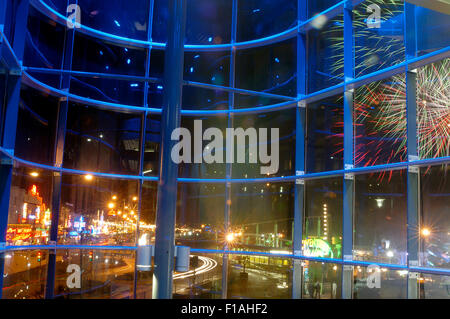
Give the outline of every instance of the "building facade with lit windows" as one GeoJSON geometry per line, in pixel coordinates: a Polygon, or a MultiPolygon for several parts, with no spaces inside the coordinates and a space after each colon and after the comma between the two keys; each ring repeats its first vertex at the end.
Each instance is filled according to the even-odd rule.
{"type": "MultiPolygon", "coordinates": [[[[2,299],[37,299],[266,298],[271,299],[450,298],[450,37],[450,4],[443,0],[169,0],[16,0],[0,1],[0,273],[2,299]],[[262,174],[263,162],[173,162],[171,132],[179,126],[193,133],[201,120],[203,132],[210,128],[224,134],[228,128],[279,129],[277,171],[262,174]],[[177,268],[181,253],[175,247],[190,247],[189,269],[177,268]]],[[[191,150],[193,158],[208,152],[207,138],[191,150]]],[[[244,143],[244,155],[250,159],[256,148],[244,143]]],[[[263,145],[274,151],[274,141],[263,145]]]]}

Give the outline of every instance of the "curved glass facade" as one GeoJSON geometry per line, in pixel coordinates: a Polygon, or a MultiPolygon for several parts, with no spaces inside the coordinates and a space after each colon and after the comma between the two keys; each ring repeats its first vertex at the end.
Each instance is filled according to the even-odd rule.
{"type": "Polygon", "coordinates": [[[160,210],[162,200],[173,199],[175,219],[172,225],[175,246],[190,246],[189,271],[173,271],[169,294],[174,298],[347,298],[450,298],[450,213],[448,165],[450,161],[450,31],[449,6],[440,1],[366,0],[325,1],[307,0],[192,0],[185,2],[186,17],[174,15],[177,22],[185,24],[182,77],[178,83],[167,81],[167,66],[174,62],[170,45],[171,1],[5,0],[0,5],[0,90],[1,104],[0,239],[2,299],[55,298],[155,299],[154,267],[158,259],[144,267],[141,262],[144,247],[153,246],[158,254],[158,223],[172,213],[160,210]],[[174,192],[161,192],[161,180],[166,181],[166,163],[173,160],[164,150],[171,146],[168,98],[173,87],[181,89],[179,125],[191,132],[189,160],[178,164],[174,192]],[[253,140],[250,134],[233,146],[234,155],[243,154],[244,161],[206,160],[229,155],[224,143],[210,151],[212,136],[205,138],[207,130],[225,136],[229,128],[260,132],[253,140]],[[276,170],[266,173],[261,149],[278,153],[276,170]],[[258,141],[263,130],[279,132],[278,140],[258,141]],[[194,136],[200,122],[201,142],[194,136]],[[81,278],[70,277],[78,271],[81,278]]]}

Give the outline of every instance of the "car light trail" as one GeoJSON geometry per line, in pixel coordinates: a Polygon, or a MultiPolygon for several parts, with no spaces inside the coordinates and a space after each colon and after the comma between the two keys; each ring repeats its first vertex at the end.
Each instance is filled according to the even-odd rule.
{"type": "MultiPolygon", "coordinates": [[[[214,259],[206,257],[200,256],[197,257],[204,263],[201,266],[195,269],[195,275],[201,274],[212,270],[217,267],[217,263],[214,259]]],[[[174,274],[173,279],[184,279],[189,277],[194,276],[194,270],[191,270],[185,273],[174,274]]]]}

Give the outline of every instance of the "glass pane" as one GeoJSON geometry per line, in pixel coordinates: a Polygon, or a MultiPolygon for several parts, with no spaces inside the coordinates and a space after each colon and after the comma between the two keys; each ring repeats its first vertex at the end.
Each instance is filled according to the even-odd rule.
{"type": "Polygon", "coordinates": [[[403,62],[405,58],[404,37],[404,0],[368,0],[355,7],[353,11],[354,44],[355,56],[355,76],[358,77],[403,62]],[[379,23],[373,22],[371,17],[374,12],[374,8],[380,8],[381,15],[379,23]]]}
{"type": "Polygon", "coordinates": [[[67,126],[64,157],[64,167],[68,168],[109,173],[122,174],[137,174],[139,170],[139,153],[141,122],[141,116],[137,114],[101,110],[94,107],[74,103],[70,103],[67,121],[67,126]]]}
{"type": "Polygon", "coordinates": [[[408,272],[401,270],[394,270],[380,267],[376,265],[372,265],[368,267],[359,267],[361,266],[354,267],[353,274],[354,279],[353,290],[353,299],[406,299],[407,289],[408,272]]]}
{"type": "Polygon", "coordinates": [[[148,176],[158,176],[159,172],[160,149],[161,139],[161,116],[152,114],[147,116],[145,140],[144,150],[143,167],[143,175],[148,176]]]}
{"type": "Polygon", "coordinates": [[[449,74],[450,64],[450,58],[424,66],[417,69],[417,107],[418,129],[418,139],[419,155],[421,159],[450,156],[450,126],[449,122],[450,108],[449,98],[450,96],[450,78],[449,74]]]}
{"type": "Polygon", "coordinates": [[[325,263],[321,262],[305,261],[303,269],[303,299],[341,299],[342,283],[342,266],[335,264],[325,263]]]}
{"type": "Polygon", "coordinates": [[[336,170],[343,169],[343,99],[341,94],[318,102],[307,104],[307,132],[306,141],[307,145],[306,156],[306,168],[308,173],[336,170]]]}
{"type": "Polygon", "coordinates": [[[259,91],[289,96],[297,96],[296,81],[296,43],[295,39],[291,39],[269,46],[243,50],[239,50],[236,55],[236,87],[244,89],[259,91]]]}
{"type": "Polygon", "coordinates": [[[144,82],[132,81],[124,81],[101,78],[77,77],[72,76],[70,84],[70,92],[76,95],[110,103],[121,104],[136,106],[143,106],[144,86],[144,82]]]}
{"type": "Polygon", "coordinates": [[[450,299],[450,276],[438,275],[427,274],[423,274],[419,277],[420,291],[420,299],[450,299]]]}
{"type": "Polygon", "coordinates": [[[212,254],[204,255],[195,253],[190,256],[190,266],[188,272],[175,272],[173,276],[173,299],[217,299],[221,298],[222,282],[222,264],[223,258],[221,254],[212,254]]]}
{"type": "Polygon", "coordinates": [[[183,109],[192,110],[227,110],[229,107],[229,93],[225,91],[221,90],[207,89],[191,86],[183,86],[183,109]]]}
{"type": "Polygon", "coordinates": [[[307,1],[308,11],[308,16],[309,18],[314,16],[320,13],[334,5],[340,2],[340,0],[304,0],[307,1]]]}
{"type": "Polygon", "coordinates": [[[2,294],[3,299],[44,299],[46,281],[48,257],[48,251],[42,250],[25,250],[23,251],[11,251],[5,253],[2,294]]]}
{"type": "Polygon", "coordinates": [[[65,36],[65,30],[60,24],[49,22],[47,17],[44,16],[31,6],[30,6],[28,19],[27,30],[28,34],[25,40],[24,58],[23,63],[25,66],[46,68],[51,69],[61,69],[62,60],[65,36]]]}
{"type": "Polygon", "coordinates": [[[12,175],[12,182],[10,195],[6,241],[9,245],[42,245],[48,243],[52,214],[51,202],[52,186],[52,178],[53,172],[40,169],[31,168],[15,164],[12,175]]]}
{"type": "Polygon", "coordinates": [[[450,13],[448,10],[448,3],[427,4],[428,1],[421,6],[415,6],[415,12],[416,30],[421,30],[417,34],[417,53],[419,56],[450,46],[450,41],[448,35],[450,31],[450,13]]]}
{"type": "Polygon", "coordinates": [[[138,216],[138,181],[123,180],[97,177],[90,175],[76,175],[62,174],[61,205],[60,209],[58,243],[63,244],[104,245],[136,245],[136,228],[138,216]]]}
{"type": "Polygon", "coordinates": [[[44,164],[53,165],[54,157],[54,149],[56,134],[57,119],[59,107],[59,103],[58,99],[37,90],[30,88],[24,86],[21,91],[18,116],[14,155],[22,159],[44,164]]]}
{"type": "Polygon", "coordinates": [[[312,93],[343,82],[344,60],[343,31],[343,15],[341,14],[336,17],[329,20],[325,19],[316,19],[312,29],[307,33],[308,57],[308,93],[312,93]]]}
{"type": "Polygon", "coordinates": [[[279,0],[275,1],[267,0],[246,0],[238,2],[238,14],[237,39],[239,42],[257,39],[280,33],[294,27],[297,23],[297,0],[279,0]]]}
{"type": "Polygon", "coordinates": [[[406,232],[407,216],[406,171],[401,170],[397,171],[387,171],[380,173],[363,174],[355,176],[355,226],[353,258],[359,260],[398,264],[406,264],[407,260],[406,232]]]}
{"type": "Polygon", "coordinates": [[[449,238],[450,234],[450,169],[448,165],[441,165],[443,166],[425,167],[421,168],[421,191],[422,197],[420,203],[422,216],[420,234],[422,245],[422,266],[429,267],[450,268],[449,238]]]}
{"type": "Polygon", "coordinates": [[[219,44],[230,43],[231,26],[232,18],[232,1],[226,0],[217,0],[213,1],[207,0],[191,0],[187,2],[186,40],[188,44],[219,44]]]}
{"type": "Polygon", "coordinates": [[[178,188],[177,219],[176,226],[176,239],[177,245],[189,246],[193,248],[212,249],[222,249],[225,242],[224,225],[225,185],[221,184],[191,183],[179,183],[178,188]]]}
{"type": "Polygon", "coordinates": [[[295,161],[295,132],[296,120],[295,109],[289,109],[287,110],[270,112],[266,113],[242,115],[232,115],[232,124],[235,133],[239,134],[234,140],[234,162],[232,165],[232,178],[258,178],[280,176],[291,176],[295,175],[294,171],[295,161]],[[238,133],[248,133],[243,143],[243,135],[238,133]]]}
{"type": "Polygon", "coordinates": [[[108,43],[98,39],[92,38],[75,32],[75,37],[73,53],[72,70],[79,71],[119,74],[145,76],[145,68],[146,50],[143,49],[122,47],[108,43]]]}
{"type": "Polygon", "coordinates": [[[231,255],[229,257],[228,287],[227,298],[230,299],[290,299],[292,291],[292,260],[273,257],[261,256],[231,255]]]}
{"type": "Polygon", "coordinates": [[[55,298],[60,299],[132,299],[134,291],[135,251],[105,250],[74,250],[58,250],[56,257],[56,267],[55,298]]]}
{"type": "Polygon", "coordinates": [[[293,183],[249,183],[237,184],[233,183],[231,187],[231,231],[233,235],[229,237],[227,235],[227,240],[232,249],[245,250],[271,250],[275,248],[286,250],[292,249],[292,239],[294,208],[294,187],[293,183]]]}
{"type": "Polygon", "coordinates": [[[215,85],[227,86],[229,85],[230,59],[230,54],[228,50],[223,52],[186,52],[184,60],[184,80],[197,82],[208,83],[215,85]]]}
{"type": "Polygon", "coordinates": [[[406,91],[405,74],[400,74],[382,81],[375,82],[355,89],[354,102],[355,165],[359,167],[399,162],[406,161],[406,91]]]}
{"type": "Polygon", "coordinates": [[[149,6],[150,0],[129,1],[115,0],[101,1],[77,0],[81,10],[81,23],[94,29],[120,36],[134,39],[147,40],[148,18],[149,6]]]}
{"type": "Polygon", "coordinates": [[[342,234],[343,180],[342,176],[328,179],[307,180],[305,183],[305,192],[306,200],[303,239],[303,253],[307,256],[337,258],[341,258],[342,242],[342,234]]]}
{"type": "Polygon", "coordinates": [[[225,141],[226,139],[225,129],[228,121],[227,116],[209,116],[201,118],[195,117],[188,117],[186,116],[181,118],[181,127],[186,129],[190,136],[186,137],[190,144],[190,151],[187,143],[183,143],[184,136],[180,138],[182,145],[186,146],[180,151],[183,161],[179,166],[179,177],[202,178],[224,178],[226,173],[225,157],[226,153],[224,149],[226,145],[225,141]],[[205,138],[205,133],[209,131],[213,133],[210,139],[205,138]],[[195,149],[198,142],[199,148],[195,149]]]}

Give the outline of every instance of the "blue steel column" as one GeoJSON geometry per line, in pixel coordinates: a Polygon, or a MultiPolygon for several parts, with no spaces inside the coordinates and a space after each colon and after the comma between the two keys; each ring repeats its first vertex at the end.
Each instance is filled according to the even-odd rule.
{"type": "MultiPolygon", "coordinates": [[[[303,231],[305,191],[304,179],[297,179],[295,187],[294,222],[293,233],[293,251],[294,255],[302,255],[302,247],[303,231]]],[[[304,175],[305,171],[305,153],[306,109],[306,104],[299,102],[296,112],[296,149],[295,162],[296,176],[304,175]]],[[[302,98],[307,92],[307,75],[306,46],[307,36],[305,32],[299,32],[297,35],[297,98],[302,98]]],[[[298,259],[293,259],[293,272],[292,295],[293,300],[302,298],[302,281],[303,273],[302,260],[298,259]]],[[[307,0],[298,0],[298,25],[307,19],[307,0]]]]}
{"type": "MultiPolygon", "coordinates": [[[[415,166],[409,166],[407,176],[407,258],[408,266],[413,267],[419,266],[420,228],[419,202],[420,182],[419,167],[415,166]]],[[[406,97],[407,129],[407,149],[408,161],[418,160],[417,130],[416,85],[417,77],[416,70],[410,70],[409,67],[406,73],[406,97]]],[[[416,42],[414,5],[405,2],[405,43],[406,59],[414,58],[416,54],[416,42]]],[[[407,295],[408,299],[419,299],[418,273],[411,272],[408,274],[407,295]]]]}
{"type": "Polygon", "coordinates": [[[153,279],[153,299],[170,299],[172,295],[173,273],[175,242],[175,224],[177,193],[177,184],[178,166],[171,160],[171,151],[176,142],[171,140],[171,134],[174,129],[179,127],[181,119],[181,114],[184,48],[184,41],[186,18],[186,0],[169,0],[168,40],[165,52],[164,81],[164,106],[162,114],[162,135],[159,184],[158,188],[155,245],[155,260],[153,279]]]}
{"type": "MultiPolygon", "coordinates": [[[[224,222],[224,233],[228,234],[231,223],[231,189],[232,167],[232,163],[226,163],[226,178],[224,222]]],[[[228,283],[229,255],[225,254],[223,255],[222,270],[222,288],[221,299],[227,299],[228,283]]],[[[231,39],[230,40],[232,44],[236,42],[237,26],[237,20],[238,0],[233,0],[232,7],[231,39]]],[[[235,75],[236,53],[236,48],[232,46],[230,54],[230,65],[229,86],[233,88],[235,87],[235,75]]],[[[229,111],[233,110],[234,106],[234,92],[229,92],[229,111]]],[[[227,128],[231,128],[234,126],[233,121],[233,116],[230,111],[228,114],[227,128]]],[[[225,251],[229,250],[229,245],[225,240],[224,249],[225,251]]]]}
{"type": "MultiPolygon", "coordinates": [[[[54,167],[62,167],[65,141],[65,135],[67,123],[67,116],[69,105],[69,100],[65,97],[59,101],[58,110],[58,116],[55,139],[54,162],[54,167]]],[[[56,245],[57,241],[60,209],[60,204],[62,177],[61,172],[53,172],[52,181],[52,219],[49,236],[49,244],[56,245]]],[[[45,299],[53,299],[54,295],[56,268],[56,250],[52,248],[49,252],[49,257],[47,271],[47,280],[45,294],[45,299]]],[[[73,46],[75,33],[74,29],[67,29],[65,39],[63,53],[63,58],[61,68],[64,70],[71,70],[72,66],[73,46]]],[[[59,89],[68,91],[70,87],[70,74],[64,72],[60,78],[60,82],[59,89]]],[[[78,0],[69,0],[67,4],[77,4],[78,0]]]]}
{"type": "MultiPolygon", "coordinates": [[[[4,121],[2,141],[2,147],[14,154],[19,102],[20,99],[21,75],[16,73],[9,73],[7,77],[6,89],[5,109],[3,121],[4,121]]],[[[13,161],[8,158],[2,157],[0,167],[0,248],[6,245],[6,235],[8,219],[10,193],[12,178],[13,161]]],[[[6,5],[13,6],[15,10],[8,10],[11,12],[16,12],[15,19],[9,20],[14,22],[14,38],[12,42],[12,47],[19,61],[22,62],[24,48],[27,23],[29,0],[22,0],[18,1],[7,1],[6,5]]],[[[2,293],[5,255],[4,251],[0,251],[0,300],[2,297],[2,293]]],[[[4,16],[6,12],[6,6],[3,2],[1,12],[4,16]]],[[[3,15],[0,20],[5,22],[5,18],[3,15]]]]}
{"type": "MultiPolygon", "coordinates": [[[[351,261],[353,258],[353,233],[354,199],[354,174],[345,174],[343,186],[343,234],[342,253],[344,261],[351,261]]],[[[346,87],[344,94],[344,169],[352,169],[354,165],[353,142],[354,138],[353,123],[353,90],[346,87]]],[[[352,14],[352,6],[351,1],[347,1],[344,6],[344,77],[346,82],[354,78],[354,62],[353,39],[352,14]]],[[[353,266],[344,264],[342,274],[342,299],[352,299],[353,270],[353,266]]]]}

